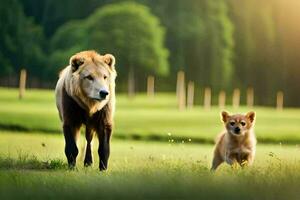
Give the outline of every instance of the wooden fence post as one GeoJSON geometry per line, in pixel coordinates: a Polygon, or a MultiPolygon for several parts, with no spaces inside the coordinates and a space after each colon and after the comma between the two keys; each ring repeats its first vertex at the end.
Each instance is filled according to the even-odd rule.
{"type": "Polygon", "coordinates": [[[240,104],[240,90],[238,89],[234,89],[233,94],[232,101],[233,107],[234,109],[238,109],[240,104]]]}
{"type": "Polygon", "coordinates": [[[183,71],[179,71],[177,75],[177,92],[178,106],[179,110],[184,110],[186,105],[186,97],[185,80],[185,76],[183,71]]]}
{"type": "Polygon", "coordinates": [[[129,98],[133,98],[135,95],[135,76],[133,67],[131,67],[129,68],[128,77],[128,96],[129,98]]]}
{"type": "Polygon", "coordinates": [[[252,108],[254,105],[254,89],[251,87],[250,86],[247,90],[247,107],[252,108]]]}
{"type": "Polygon", "coordinates": [[[219,107],[220,109],[224,109],[226,104],[226,94],[224,90],[221,90],[219,94],[219,100],[218,98],[219,102],[219,107]]]}
{"type": "Polygon", "coordinates": [[[205,87],[204,94],[204,109],[206,110],[210,110],[211,106],[211,89],[207,87],[206,89],[205,87]]]}
{"type": "Polygon", "coordinates": [[[19,99],[22,99],[24,97],[26,86],[26,78],[27,74],[25,69],[22,69],[20,72],[19,88],[19,99]]]}
{"type": "Polygon", "coordinates": [[[155,80],[153,76],[148,76],[147,79],[147,95],[148,97],[153,98],[154,96],[154,82],[155,80]]]}
{"type": "Polygon", "coordinates": [[[282,91],[278,91],[277,94],[277,105],[276,106],[277,110],[281,111],[282,109],[283,111],[283,105],[284,95],[282,91]]]}
{"type": "Polygon", "coordinates": [[[177,72],[177,76],[176,91],[176,97],[179,98],[180,89],[182,82],[182,77],[184,77],[184,72],[183,71],[179,71],[177,72]]]}
{"type": "Polygon", "coordinates": [[[194,102],[194,82],[190,81],[189,81],[188,85],[187,96],[187,107],[189,108],[193,108],[194,102]]]}

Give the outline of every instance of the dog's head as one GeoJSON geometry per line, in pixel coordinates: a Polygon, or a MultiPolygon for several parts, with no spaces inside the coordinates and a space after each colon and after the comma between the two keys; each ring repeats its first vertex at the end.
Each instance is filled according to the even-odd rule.
{"type": "Polygon", "coordinates": [[[224,123],[228,133],[234,136],[242,136],[246,134],[254,125],[255,119],[255,112],[252,111],[247,113],[248,114],[240,114],[230,115],[228,112],[224,111],[221,114],[221,118],[224,123]]]}

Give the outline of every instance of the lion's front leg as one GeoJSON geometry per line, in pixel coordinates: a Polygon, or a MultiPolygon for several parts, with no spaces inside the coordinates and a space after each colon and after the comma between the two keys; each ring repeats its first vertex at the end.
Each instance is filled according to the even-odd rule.
{"type": "Polygon", "coordinates": [[[99,129],[98,130],[99,146],[98,150],[99,160],[99,168],[102,172],[102,170],[106,170],[108,166],[108,161],[110,154],[110,140],[112,132],[112,125],[108,124],[105,125],[99,129]]]}
{"type": "Polygon", "coordinates": [[[87,143],[86,148],[86,152],[84,162],[84,166],[91,166],[93,164],[92,147],[91,143],[93,138],[94,133],[93,132],[90,127],[89,128],[87,124],[86,131],[86,139],[87,143]]]}
{"type": "Polygon", "coordinates": [[[65,154],[67,158],[68,162],[70,168],[74,168],[76,164],[76,159],[78,154],[78,150],[76,142],[78,137],[79,133],[80,126],[75,127],[64,123],[63,128],[65,140],[65,154]]]}

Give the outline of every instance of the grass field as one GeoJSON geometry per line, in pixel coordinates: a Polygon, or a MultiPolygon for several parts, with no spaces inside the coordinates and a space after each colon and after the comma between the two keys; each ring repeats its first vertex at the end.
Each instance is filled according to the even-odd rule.
{"type": "MultiPolygon", "coordinates": [[[[264,145],[258,145],[257,158],[254,166],[246,169],[232,169],[226,165],[222,165],[219,171],[214,174],[209,171],[212,149],[213,145],[189,144],[168,144],[159,142],[127,141],[116,139],[112,141],[112,150],[109,169],[105,174],[98,172],[96,163],[92,168],[84,169],[82,154],[78,158],[78,169],[71,171],[67,170],[63,153],[64,142],[61,135],[19,133],[1,132],[0,137],[0,199],[60,199],[64,198],[81,199],[101,199],[130,199],[195,199],[199,198],[228,199],[298,199],[299,195],[298,189],[300,185],[300,150],[298,146],[264,145]]],[[[79,146],[83,148],[84,144],[82,136],[79,146]]],[[[96,162],[98,164],[98,155],[94,154],[96,162]]]]}
{"type": "MultiPolygon", "coordinates": [[[[172,94],[159,94],[153,99],[149,99],[144,95],[139,95],[131,101],[124,95],[117,96],[117,108],[116,112],[114,137],[119,138],[148,139],[168,141],[170,139],[169,133],[176,142],[187,141],[190,137],[193,142],[205,142],[212,143],[215,137],[223,128],[219,116],[220,111],[217,107],[213,107],[211,111],[204,111],[201,106],[196,106],[194,109],[181,112],[176,108],[176,97],[172,94]]],[[[61,126],[56,109],[53,91],[39,90],[29,90],[22,101],[18,100],[18,91],[14,89],[1,89],[0,90],[0,129],[11,130],[21,130],[31,132],[61,133],[61,126]]],[[[283,143],[295,144],[300,143],[300,136],[299,132],[300,128],[300,109],[289,109],[279,112],[272,108],[257,107],[254,109],[257,113],[256,134],[260,142],[283,143]]],[[[227,110],[233,112],[245,112],[249,110],[243,106],[238,110],[234,110],[229,106],[227,110]]]]}
{"type": "MultiPolygon", "coordinates": [[[[255,108],[257,115],[256,133],[259,141],[255,163],[252,167],[244,168],[232,168],[224,164],[216,173],[209,172],[213,148],[211,143],[222,127],[219,117],[219,108],[214,108],[210,111],[205,111],[199,106],[194,109],[181,112],[177,111],[175,96],[170,94],[160,94],[153,99],[148,99],[143,94],[130,101],[123,95],[118,96],[116,119],[116,127],[112,142],[112,148],[109,170],[103,173],[98,171],[97,139],[94,144],[94,153],[95,163],[93,167],[83,168],[83,159],[85,143],[83,135],[78,142],[80,153],[77,160],[78,164],[76,170],[68,170],[64,153],[64,141],[63,136],[60,132],[60,124],[54,102],[53,91],[32,90],[27,92],[23,101],[17,100],[17,90],[0,89],[0,199],[134,199],[282,199],[299,199],[300,173],[300,124],[300,109],[287,109],[281,112],[268,108],[255,108]],[[262,144],[267,141],[274,144],[262,144]],[[123,139],[140,139],[139,141],[123,139]],[[187,138],[192,138],[190,143],[187,138]]],[[[247,108],[243,107],[238,111],[245,112],[247,108]]],[[[235,111],[229,107],[228,111],[235,111]]]]}

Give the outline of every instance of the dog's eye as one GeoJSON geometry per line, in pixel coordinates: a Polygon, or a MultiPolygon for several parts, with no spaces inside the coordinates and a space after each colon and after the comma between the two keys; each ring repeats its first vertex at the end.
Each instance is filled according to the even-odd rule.
{"type": "Polygon", "coordinates": [[[245,126],[247,124],[244,122],[239,123],[243,126],[245,126]]]}
{"type": "Polygon", "coordinates": [[[95,79],[90,75],[86,76],[85,78],[92,81],[93,80],[95,79]]]}
{"type": "Polygon", "coordinates": [[[107,78],[106,74],[105,76],[104,74],[104,80],[108,79],[107,78]]]}
{"type": "Polygon", "coordinates": [[[230,122],[230,125],[233,126],[235,125],[235,122],[230,122]]]}

